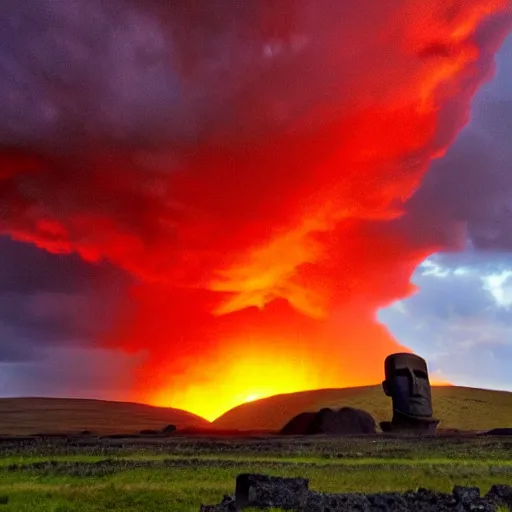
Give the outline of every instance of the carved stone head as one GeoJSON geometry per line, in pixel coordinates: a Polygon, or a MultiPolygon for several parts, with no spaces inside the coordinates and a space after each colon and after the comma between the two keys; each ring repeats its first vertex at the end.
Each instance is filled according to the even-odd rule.
{"type": "Polygon", "coordinates": [[[386,395],[392,397],[393,406],[393,410],[406,416],[417,418],[428,418],[432,417],[431,389],[428,377],[428,372],[425,360],[416,355],[408,353],[396,353],[388,356],[385,361],[385,380],[382,384],[386,395]]]}

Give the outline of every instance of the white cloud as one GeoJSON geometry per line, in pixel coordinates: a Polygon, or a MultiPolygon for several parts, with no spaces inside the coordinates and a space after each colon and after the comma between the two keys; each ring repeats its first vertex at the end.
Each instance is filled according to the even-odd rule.
{"type": "Polygon", "coordinates": [[[495,300],[497,305],[504,308],[508,308],[512,307],[512,270],[506,270],[498,273],[482,276],[481,278],[484,284],[483,287],[491,293],[495,300]]]}
{"type": "Polygon", "coordinates": [[[512,375],[509,370],[512,363],[512,316],[509,309],[512,305],[512,254],[488,254],[467,251],[457,254],[437,254],[420,264],[413,277],[413,281],[420,290],[409,298],[398,302],[379,312],[379,320],[384,323],[399,342],[410,348],[427,360],[431,377],[452,382],[458,385],[498,389],[512,389],[512,375]]]}

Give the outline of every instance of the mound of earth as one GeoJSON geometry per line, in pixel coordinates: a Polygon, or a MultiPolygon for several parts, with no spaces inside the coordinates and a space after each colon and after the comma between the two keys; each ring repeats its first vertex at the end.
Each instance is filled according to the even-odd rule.
{"type": "Polygon", "coordinates": [[[155,407],[143,404],[85,399],[37,398],[1,398],[0,403],[0,434],[11,435],[27,435],[39,433],[66,434],[73,434],[85,431],[101,435],[110,434],[137,433],[142,430],[160,430],[169,425],[174,425],[178,428],[208,428],[211,424],[206,420],[189,412],[178,409],[155,407]]]}
{"type": "Polygon", "coordinates": [[[316,413],[301,413],[284,426],[280,433],[286,435],[300,435],[333,434],[343,435],[350,434],[369,434],[376,433],[376,423],[374,418],[370,414],[365,411],[348,407],[344,407],[338,410],[327,408],[322,409],[316,413]]]}
{"type": "MultiPolygon", "coordinates": [[[[230,410],[215,420],[213,426],[220,429],[280,431],[292,418],[304,412],[316,412],[324,408],[338,409],[346,406],[364,410],[371,414],[378,423],[391,419],[392,414],[391,399],[385,396],[380,385],[352,388],[315,390],[279,395],[242,404],[230,410]]],[[[497,391],[455,386],[432,387],[433,404],[435,416],[440,419],[439,429],[450,429],[482,431],[512,425],[512,392],[497,391]]]]}

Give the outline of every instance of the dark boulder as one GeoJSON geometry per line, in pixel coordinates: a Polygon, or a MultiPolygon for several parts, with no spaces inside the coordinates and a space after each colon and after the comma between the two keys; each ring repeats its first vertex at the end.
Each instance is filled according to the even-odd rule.
{"type": "Polygon", "coordinates": [[[225,512],[238,511],[250,507],[254,509],[267,510],[274,507],[299,512],[431,512],[496,512],[512,505],[512,485],[493,485],[485,497],[481,497],[479,487],[454,486],[452,493],[442,493],[423,488],[403,492],[386,492],[366,494],[362,493],[347,493],[331,494],[308,490],[308,480],[299,478],[284,478],[250,474],[242,474],[237,477],[235,498],[226,495],[220,505],[201,506],[201,512],[225,512]]]}
{"type": "Polygon", "coordinates": [[[504,484],[494,484],[490,489],[485,498],[491,502],[499,505],[506,506],[512,509],[512,486],[504,484]]]}
{"type": "Polygon", "coordinates": [[[348,407],[344,407],[337,411],[326,408],[318,412],[313,420],[308,427],[306,434],[372,434],[376,433],[376,423],[374,418],[366,411],[348,407]]]}
{"type": "Polygon", "coordinates": [[[236,480],[235,497],[237,509],[249,507],[262,508],[280,508],[286,510],[303,510],[306,504],[309,481],[303,478],[286,478],[255,474],[239,474],[236,480]]]}
{"type": "Polygon", "coordinates": [[[287,424],[283,428],[280,433],[288,435],[311,435],[320,434],[343,435],[376,434],[376,423],[374,418],[366,411],[348,407],[344,407],[336,410],[325,408],[315,413],[302,413],[295,417],[287,424]]]}
{"type": "Polygon", "coordinates": [[[158,435],[158,432],[155,430],[148,429],[144,429],[139,432],[139,434],[145,436],[154,436],[158,435]]]}
{"type": "Polygon", "coordinates": [[[281,429],[280,434],[285,435],[302,435],[306,434],[308,428],[311,423],[315,417],[317,413],[313,412],[303,412],[293,418],[281,429]]]}
{"type": "Polygon", "coordinates": [[[171,435],[175,433],[177,429],[175,425],[168,425],[162,429],[161,432],[164,435],[171,435]]]}
{"type": "Polygon", "coordinates": [[[221,503],[216,505],[200,505],[200,512],[237,512],[237,508],[236,503],[234,497],[225,495],[221,503]]]}

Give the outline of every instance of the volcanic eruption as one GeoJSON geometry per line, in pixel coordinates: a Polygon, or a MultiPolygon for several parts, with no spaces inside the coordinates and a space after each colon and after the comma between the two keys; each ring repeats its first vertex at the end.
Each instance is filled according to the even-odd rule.
{"type": "Polygon", "coordinates": [[[285,392],[381,382],[383,359],[391,352],[405,351],[376,320],[377,310],[415,291],[409,278],[418,264],[435,251],[463,246],[465,234],[462,226],[416,225],[403,216],[403,206],[420,185],[432,159],[440,158],[468,120],[471,97],[493,71],[493,56],[511,27],[512,9],[509,0],[360,0],[351,2],[296,0],[284,3],[267,0],[199,0],[167,3],[148,0],[111,2],[70,0],[65,3],[45,0],[31,6],[4,4],[0,12],[16,36],[6,62],[13,75],[2,83],[5,98],[1,123],[0,232],[54,253],[77,253],[92,264],[104,259],[133,276],[128,305],[118,308],[116,327],[96,339],[99,345],[144,355],[132,399],[181,408],[212,419],[241,402],[285,392]]]}

